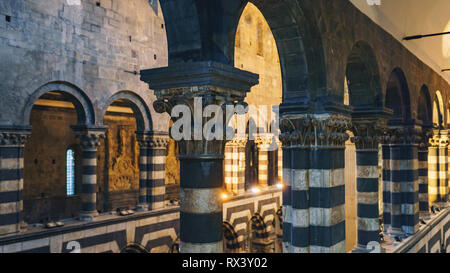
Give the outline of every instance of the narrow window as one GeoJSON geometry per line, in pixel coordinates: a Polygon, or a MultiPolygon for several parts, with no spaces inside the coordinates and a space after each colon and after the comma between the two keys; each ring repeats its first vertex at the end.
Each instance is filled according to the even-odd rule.
{"type": "Polygon", "coordinates": [[[68,149],[66,153],[66,192],[67,196],[71,196],[75,195],[75,157],[74,152],[72,149],[68,149]]]}

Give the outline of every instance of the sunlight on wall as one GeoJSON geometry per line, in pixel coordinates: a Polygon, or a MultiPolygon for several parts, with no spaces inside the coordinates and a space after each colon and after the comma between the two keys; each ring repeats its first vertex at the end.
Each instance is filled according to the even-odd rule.
{"type": "MultiPolygon", "coordinates": [[[[450,35],[445,35],[443,36],[442,47],[442,53],[444,58],[450,58],[450,35]]],[[[447,25],[444,30],[444,32],[449,32],[450,30],[450,20],[449,20],[447,25]]]]}

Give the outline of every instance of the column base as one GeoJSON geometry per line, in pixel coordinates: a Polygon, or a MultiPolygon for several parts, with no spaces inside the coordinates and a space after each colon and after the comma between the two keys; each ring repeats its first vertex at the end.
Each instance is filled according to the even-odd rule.
{"type": "Polygon", "coordinates": [[[191,243],[180,241],[180,253],[223,253],[223,241],[208,243],[191,243]]]}
{"type": "Polygon", "coordinates": [[[149,209],[148,204],[138,204],[136,208],[136,211],[141,212],[148,211],[149,209]]]}
{"type": "Polygon", "coordinates": [[[428,212],[419,212],[419,219],[424,220],[429,220],[431,218],[431,214],[428,210],[428,212]]]}
{"type": "Polygon", "coordinates": [[[403,237],[405,236],[405,232],[400,228],[395,228],[391,227],[388,231],[388,233],[391,238],[398,237],[403,237]]]}
{"type": "Polygon", "coordinates": [[[79,220],[82,221],[93,221],[95,217],[99,216],[97,211],[90,211],[88,212],[80,212],[79,220]]]}

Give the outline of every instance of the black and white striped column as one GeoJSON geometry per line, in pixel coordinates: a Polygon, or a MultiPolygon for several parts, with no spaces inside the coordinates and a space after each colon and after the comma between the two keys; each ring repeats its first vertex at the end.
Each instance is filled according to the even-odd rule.
{"type": "Polygon", "coordinates": [[[80,144],[82,148],[82,175],[81,204],[81,210],[79,215],[80,221],[91,221],[98,215],[97,206],[97,149],[100,144],[100,139],[105,137],[106,127],[73,127],[76,137],[80,139],[80,144]]]}
{"type": "Polygon", "coordinates": [[[310,253],[310,235],[309,231],[310,223],[310,216],[308,196],[309,194],[309,186],[307,181],[309,180],[309,148],[296,148],[287,146],[288,144],[283,148],[283,179],[284,183],[283,192],[283,205],[282,209],[283,221],[282,228],[283,226],[283,253],[310,253]]]}
{"type": "Polygon", "coordinates": [[[391,229],[391,185],[390,156],[390,145],[384,143],[382,146],[382,170],[383,192],[383,231],[386,232],[391,229]]]}
{"type": "Polygon", "coordinates": [[[150,143],[148,151],[147,164],[147,182],[148,180],[147,189],[147,198],[148,206],[149,210],[153,210],[163,208],[165,207],[165,170],[166,166],[165,165],[167,153],[167,146],[169,141],[169,137],[167,133],[157,132],[152,132],[150,136],[150,143]]]}
{"type": "Polygon", "coordinates": [[[438,198],[439,176],[439,135],[434,134],[430,142],[430,146],[428,149],[429,154],[428,155],[428,198],[430,206],[437,202],[438,202],[438,198]]]}
{"type": "Polygon", "coordinates": [[[358,228],[358,247],[362,248],[366,248],[369,242],[379,242],[380,240],[379,213],[378,182],[378,150],[357,150],[356,154],[357,160],[357,198],[358,202],[357,206],[358,228]]]}
{"type": "Polygon", "coordinates": [[[223,253],[222,229],[223,217],[222,207],[223,165],[227,126],[223,124],[223,120],[228,120],[224,109],[235,105],[235,102],[244,100],[251,87],[257,84],[259,76],[250,72],[241,70],[227,64],[215,62],[213,59],[199,62],[171,62],[168,67],[158,68],[141,71],[141,80],[149,84],[157,99],[152,105],[157,113],[169,113],[174,123],[171,129],[171,136],[179,143],[180,177],[180,251],[184,253],[223,253]],[[190,116],[189,125],[183,122],[190,116]],[[173,115],[172,110],[178,111],[179,115],[173,115]],[[222,127],[218,124],[222,119],[222,127]]]}
{"type": "Polygon", "coordinates": [[[180,163],[180,199],[181,203],[180,212],[180,249],[182,253],[220,253],[223,251],[222,230],[223,215],[221,197],[223,181],[223,155],[179,155],[180,163]]]}
{"type": "Polygon", "coordinates": [[[284,184],[283,199],[283,252],[336,253],[345,251],[345,181],[344,177],[345,159],[345,141],[349,138],[345,131],[350,129],[351,122],[349,118],[338,114],[312,114],[310,115],[290,115],[281,119],[280,128],[282,132],[280,139],[283,143],[283,180],[284,184]]]}
{"type": "Polygon", "coordinates": [[[379,145],[382,141],[387,130],[387,120],[379,118],[365,119],[357,119],[353,120],[354,136],[351,140],[355,143],[356,147],[357,179],[357,218],[358,238],[356,251],[361,251],[365,252],[369,243],[373,242],[380,243],[379,206],[379,182],[378,159],[379,145]]]}
{"type": "Polygon", "coordinates": [[[419,223],[419,188],[418,175],[419,171],[418,150],[421,129],[415,127],[407,127],[392,129],[392,135],[393,143],[391,147],[391,218],[392,224],[390,232],[393,236],[406,234],[411,235],[418,231],[419,223]]]}
{"type": "Polygon", "coordinates": [[[439,189],[438,198],[438,202],[447,202],[448,198],[448,175],[449,177],[448,168],[448,150],[449,144],[447,132],[443,131],[441,131],[439,149],[439,186],[438,191],[439,189]]]}
{"type": "Polygon", "coordinates": [[[423,138],[421,141],[418,152],[419,168],[418,172],[419,188],[419,212],[425,216],[429,213],[428,185],[428,158],[429,142],[429,138],[426,133],[421,134],[423,138]]]}
{"type": "Polygon", "coordinates": [[[148,189],[147,188],[148,180],[147,175],[148,177],[148,168],[147,164],[148,152],[150,144],[150,140],[148,135],[144,132],[136,132],[137,138],[139,145],[139,152],[140,150],[139,157],[139,195],[137,209],[139,211],[144,211],[148,210],[147,193],[148,189]]]}
{"type": "Polygon", "coordinates": [[[395,144],[390,146],[390,158],[391,166],[390,165],[391,176],[391,225],[389,233],[393,235],[403,235],[404,233],[402,229],[402,208],[403,200],[402,187],[402,183],[407,177],[405,171],[402,167],[402,162],[407,159],[403,159],[402,148],[404,146],[395,144]]]}
{"type": "Polygon", "coordinates": [[[19,232],[22,220],[23,203],[22,194],[23,189],[24,145],[30,134],[29,130],[25,129],[21,130],[12,128],[2,128],[0,131],[0,235],[2,235],[19,232]]]}

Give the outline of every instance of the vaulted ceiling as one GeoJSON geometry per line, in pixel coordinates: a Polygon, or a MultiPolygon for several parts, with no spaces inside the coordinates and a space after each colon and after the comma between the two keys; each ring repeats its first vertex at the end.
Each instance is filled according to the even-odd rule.
{"type": "Polygon", "coordinates": [[[446,72],[440,72],[444,69],[450,69],[450,34],[407,41],[402,40],[406,36],[421,35],[444,32],[450,31],[450,0],[434,0],[430,1],[418,0],[380,0],[380,5],[369,5],[377,0],[350,0],[354,5],[376,23],[398,40],[410,51],[439,74],[450,83],[450,71],[446,72]]]}

